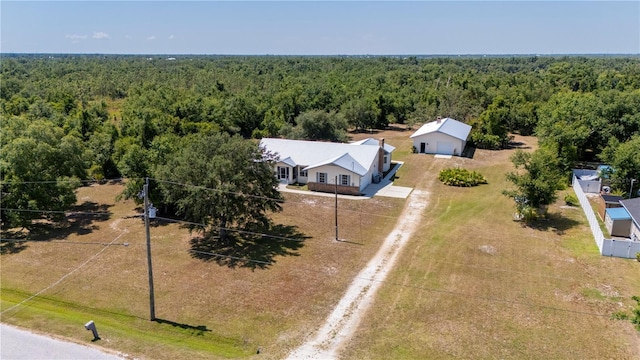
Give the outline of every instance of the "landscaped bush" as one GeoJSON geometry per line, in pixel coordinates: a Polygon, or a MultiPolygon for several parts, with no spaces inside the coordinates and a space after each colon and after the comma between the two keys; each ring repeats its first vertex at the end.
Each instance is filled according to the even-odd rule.
{"type": "Polygon", "coordinates": [[[571,194],[566,194],[564,198],[566,205],[571,206],[577,206],[579,203],[578,199],[575,195],[571,194]]]}
{"type": "Polygon", "coordinates": [[[440,181],[447,185],[454,186],[467,187],[476,186],[480,184],[486,184],[487,180],[480,174],[474,171],[470,171],[466,169],[460,168],[448,168],[440,171],[439,178],[440,181]]]}

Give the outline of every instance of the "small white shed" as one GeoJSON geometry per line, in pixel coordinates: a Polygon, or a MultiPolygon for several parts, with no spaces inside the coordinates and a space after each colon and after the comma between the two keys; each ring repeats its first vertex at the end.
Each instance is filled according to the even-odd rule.
{"type": "Polygon", "coordinates": [[[454,119],[448,118],[444,118],[425,124],[409,137],[413,140],[413,145],[418,153],[438,154],[447,155],[461,155],[466,145],[467,138],[471,130],[471,126],[454,119]]]}
{"type": "Polygon", "coordinates": [[[631,227],[631,216],[625,208],[621,207],[619,208],[610,208],[606,209],[605,214],[605,225],[611,236],[626,237],[630,237],[631,227]]]}

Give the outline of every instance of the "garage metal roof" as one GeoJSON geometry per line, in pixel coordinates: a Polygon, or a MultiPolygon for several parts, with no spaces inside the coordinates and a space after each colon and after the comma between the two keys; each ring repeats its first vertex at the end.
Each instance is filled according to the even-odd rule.
{"type": "Polygon", "coordinates": [[[471,130],[471,126],[454,119],[450,118],[444,118],[444,119],[433,121],[425,124],[409,137],[414,138],[423,135],[431,133],[438,132],[446,134],[464,141],[466,140],[471,130]]]}

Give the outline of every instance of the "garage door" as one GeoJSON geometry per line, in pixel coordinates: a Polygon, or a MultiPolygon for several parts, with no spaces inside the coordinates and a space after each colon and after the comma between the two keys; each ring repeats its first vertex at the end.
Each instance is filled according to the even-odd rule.
{"type": "Polygon", "coordinates": [[[436,153],[439,154],[449,155],[453,155],[454,145],[452,142],[437,142],[436,153]]]}

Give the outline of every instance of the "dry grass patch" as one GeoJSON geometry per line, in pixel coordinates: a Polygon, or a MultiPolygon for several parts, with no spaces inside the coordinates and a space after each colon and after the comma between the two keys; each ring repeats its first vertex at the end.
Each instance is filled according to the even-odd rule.
{"type": "MultiPolygon", "coordinates": [[[[276,224],[293,227],[305,238],[301,247],[287,240],[278,248],[258,247],[272,262],[266,266],[251,266],[251,262],[228,263],[191,256],[193,236],[177,224],[157,223],[151,228],[158,323],[148,321],[148,291],[144,226],[133,203],[113,201],[122,188],[118,183],[80,188],[78,195],[80,205],[109,212],[100,218],[86,219],[45,235],[0,258],[2,322],[41,329],[85,343],[92,338],[82,326],[87,320],[95,320],[102,338],[100,345],[139,357],[156,359],[191,358],[249,357],[262,347],[260,358],[282,358],[320,325],[392,228],[404,204],[404,199],[338,200],[339,238],[346,241],[335,242],[335,199],[287,193],[283,212],[271,215],[276,224]],[[63,281],[15,309],[8,309],[66,276],[63,281]],[[115,241],[124,245],[76,244],[72,242],[101,243],[115,241]],[[94,256],[84,267],[77,267],[94,256]]],[[[430,204],[412,241],[407,247],[344,357],[350,358],[632,358],[640,343],[630,324],[608,320],[608,314],[629,304],[629,297],[640,292],[637,262],[599,256],[581,212],[556,206],[550,209],[557,216],[539,229],[524,228],[512,221],[513,203],[499,193],[507,186],[503,174],[510,169],[509,157],[512,151],[477,151],[473,158],[436,159],[431,156],[411,153],[410,131],[391,130],[374,134],[352,134],[355,140],[367,137],[382,137],[397,148],[393,159],[408,162],[398,171],[397,186],[429,186],[430,204]],[[488,179],[488,184],[478,188],[451,188],[434,181],[440,168],[454,166],[477,170],[488,179]]]]}
{"type": "MultiPolygon", "coordinates": [[[[396,269],[383,286],[374,305],[344,354],[345,358],[385,359],[390,358],[466,359],[521,358],[605,358],[630,359],[637,356],[640,342],[637,332],[628,323],[610,320],[610,314],[631,304],[629,298],[640,291],[637,262],[600,256],[582,212],[564,207],[562,200],[550,208],[551,220],[540,222],[537,228],[528,228],[513,220],[514,207],[511,200],[500,194],[508,185],[503,175],[512,168],[508,158],[513,151],[478,151],[472,159],[449,159],[463,167],[478,171],[488,179],[488,184],[474,188],[453,188],[434,182],[430,204],[419,229],[399,261],[396,269]]],[[[529,139],[521,138],[525,146],[529,139]]]]}
{"type": "Polygon", "coordinates": [[[132,201],[114,202],[115,196],[123,189],[120,183],[80,188],[78,192],[79,204],[100,206],[108,214],[97,219],[90,219],[53,232],[37,241],[29,241],[18,252],[2,254],[2,292],[1,305],[3,322],[30,328],[47,329],[52,333],[82,342],[90,340],[82,325],[89,320],[95,320],[103,340],[100,345],[137,356],[157,359],[184,358],[242,357],[254,354],[259,346],[262,350],[261,357],[280,358],[319,324],[339,299],[353,277],[376,251],[380,243],[392,227],[404,201],[398,199],[340,200],[338,206],[340,242],[335,241],[335,216],[334,199],[307,195],[287,194],[283,212],[271,215],[275,223],[292,227],[304,237],[300,240],[263,239],[273,245],[255,248],[266,253],[271,263],[265,266],[252,266],[251,262],[228,263],[197,258],[191,253],[194,235],[176,224],[156,221],[151,228],[157,322],[149,322],[148,287],[144,225],[132,201]],[[44,289],[40,295],[12,309],[17,304],[44,289]],[[103,246],[112,241],[121,245],[103,246]]]}

